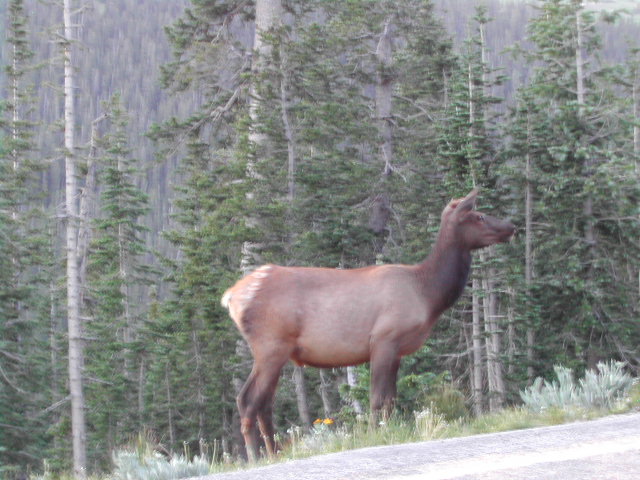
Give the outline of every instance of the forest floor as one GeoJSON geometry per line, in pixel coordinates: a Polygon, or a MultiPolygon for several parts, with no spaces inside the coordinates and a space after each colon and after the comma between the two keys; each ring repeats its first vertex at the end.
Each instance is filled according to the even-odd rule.
{"type": "Polygon", "coordinates": [[[375,479],[483,480],[584,479],[637,480],[640,469],[640,414],[638,412],[561,425],[424,442],[366,448],[314,457],[240,471],[204,476],[200,480],[298,479],[302,480],[375,479]]]}

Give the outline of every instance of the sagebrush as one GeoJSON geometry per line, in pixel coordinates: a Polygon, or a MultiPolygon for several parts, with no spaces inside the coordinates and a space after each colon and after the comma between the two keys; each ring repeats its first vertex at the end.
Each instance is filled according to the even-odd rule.
{"type": "Polygon", "coordinates": [[[612,409],[616,403],[627,393],[632,386],[634,381],[632,377],[624,371],[624,362],[611,361],[607,363],[601,362],[597,364],[596,370],[588,370],[583,377],[576,383],[572,370],[558,365],[554,367],[557,380],[548,381],[538,377],[531,386],[519,393],[527,409],[539,412],[552,408],[567,408],[576,407],[588,409],[612,409]]]}

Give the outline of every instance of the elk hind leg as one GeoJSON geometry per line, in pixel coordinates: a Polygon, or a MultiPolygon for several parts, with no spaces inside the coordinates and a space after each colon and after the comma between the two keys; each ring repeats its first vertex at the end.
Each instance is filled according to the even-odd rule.
{"type": "Polygon", "coordinates": [[[245,442],[249,461],[255,461],[258,456],[258,438],[256,426],[257,420],[265,440],[265,444],[268,452],[271,456],[275,450],[274,445],[274,435],[271,412],[273,399],[280,371],[286,360],[274,363],[272,358],[269,363],[265,362],[262,367],[258,367],[258,362],[254,363],[253,369],[247,381],[239,394],[237,401],[241,419],[241,429],[245,442]]]}
{"type": "MultiPolygon", "coordinates": [[[[264,441],[267,454],[270,458],[274,458],[276,451],[275,431],[274,429],[272,416],[273,406],[273,394],[263,403],[262,407],[258,413],[258,421],[260,430],[264,441]]],[[[273,392],[275,394],[275,387],[273,392]]]]}
{"type": "Polygon", "coordinates": [[[250,375],[243,386],[237,398],[237,404],[240,417],[241,427],[241,432],[244,439],[247,457],[250,462],[254,462],[257,460],[258,448],[258,441],[257,432],[255,426],[257,413],[255,405],[256,397],[256,375],[253,369],[250,375]]]}

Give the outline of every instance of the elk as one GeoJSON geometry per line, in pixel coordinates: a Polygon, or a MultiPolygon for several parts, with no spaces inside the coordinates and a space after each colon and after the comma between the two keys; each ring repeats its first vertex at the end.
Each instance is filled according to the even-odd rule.
{"type": "Polygon", "coordinates": [[[471,264],[471,251],[510,240],[516,231],[513,223],[474,211],[477,189],[463,198],[451,200],[442,212],[440,229],[430,255],[423,262],[416,265],[393,264],[345,270],[325,268],[291,267],[263,265],[241,279],[224,293],[221,301],[250,347],[254,360],[252,371],[237,398],[243,435],[249,460],[255,460],[258,452],[257,420],[269,457],[275,452],[272,404],[281,369],[290,358],[297,364],[323,368],[347,366],[371,362],[371,412],[388,412],[392,409],[396,394],[396,379],[401,357],[413,353],[424,343],[441,314],[454,304],[466,286],[471,264]]]}

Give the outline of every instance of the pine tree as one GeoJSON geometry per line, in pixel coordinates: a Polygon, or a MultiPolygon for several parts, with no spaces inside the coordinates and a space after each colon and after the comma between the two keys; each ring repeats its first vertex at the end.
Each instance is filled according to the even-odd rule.
{"type": "Polygon", "coordinates": [[[515,220],[524,227],[522,234],[524,238],[523,266],[515,268],[512,281],[515,286],[514,290],[518,292],[512,328],[524,333],[513,337],[525,338],[524,342],[512,343],[513,350],[526,358],[526,364],[515,375],[514,381],[519,377],[530,383],[534,380],[540,364],[540,350],[536,345],[536,332],[543,329],[544,319],[541,315],[540,293],[545,287],[539,283],[534,252],[539,237],[543,233],[537,225],[534,205],[538,202],[541,177],[539,173],[539,168],[548,156],[547,145],[547,135],[552,126],[545,106],[537,103],[529,90],[523,88],[519,93],[516,106],[512,110],[505,132],[510,140],[504,147],[503,155],[512,160],[501,165],[501,173],[510,180],[516,191],[521,205],[519,218],[515,220]]]}
{"type": "Polygon", "coordinates": [[[147,252],[143,238],[146,228],[140,224],[140,219],[147,211],[147,198],[137,185],[140,174],[139,168],[128,147],[128,120],[119,96],[115,95],[105,106],[106,117],[110,120],[110,130],[98,141],[98,182],[101,188],[99,216],[93,220],[94,238],[89,246],[87,276],[88,290],[83,296],[90,321],[85,329],[91,341],[87,344],[86,374],[91,380],[86,389],[87,406],[91,435],[89,439],[91,457],[98,462],[109,462],[109,457],[103,457],[143,428],[141,407],[138,400],[145,378],[140,379],[141,357],[138,333],[141,327],[141,309],[135,302],[150,279],[149,269],[145,264],[143,256],[147,252]]]}
{"type": "MultiPolygon", "coordinates": [[[[615,152],[621,151],[619,102],[612,87],[616,82],[611,70],[597,58],[601,47],[594,13],[585,9],[581,1],[551,0],[540,6],[540,14],[529,25],[529,36],[535,47],[528,57],[536,65],[534,78],[526,90],[527,107],[522,109],[534,123],[528,130],[538,138],[534,145],[544,145],[535,159],[529,156],[531,171],[532,218],[538,226],[531,254],[536,278],[529,283],[529,301],[540,308],[535,314],[546,321],[535,333],[535,344],[547,347],[538,354],[553,356],[554,362],[579,367],[593,366],[598,359],[613,357],[622,358],[633,363],[631,325],[637,316],[631,295],[635,287],[622,272],[628,263],[623,258],[637,258],[637,227],[627,214],[639,187],[625,172],[629,166],[629,157],[615,152]]],[[[520,150],[521,159],[526,159],[526,151],[520,150]]]]}
{"type": "MultiPolygon", "coordinates": [[[[239,37],[237,27],[249,26],[254,7],[243,2],[225,4],[209,1],[194,1],[183,17],[167,29],[176,60],[162,69],[165,88],[180,90],[199,90],[203,96],[200,110],[183,120],[173,119],[153,129],[150,135],[166,148],[165,154],[179,153],[181,158],[178,174],[182,180],[177,189],[174,214],[175,228],[166,233],[168,239],[181,253],[176,260],[168,260],[172,290],[170,297],[145,326],[145,337],[148,348],[148,397],[165,399],[149,411],[150,423],[171,440],[170,449],[179,448],[182,441],[192,442],[195,452],[200,441],[234,437],[235,395],[234,377],[243,378],[246,367],[236,356],[237,332],[218,302],[221,295],[237,275],[243,241],[256,242],[256,233],[247,227],[244,220],[250,211],[247,207],[250,182],[247,178],[247,151],[252,148],[248,140],[249,108],[249,50],[239,37]],[[236,134],[241,129],[245,136],[236,134]]],[[[227,454],[238,454],[238,446],[224,442],[227,454]]]]}
{"type": "Polygon", "coordinates": [[[3,426],[3,446],[0,450],[0,476],[23,472],[38,465],[47,448],[49,415],[39,414],[50,405],[50,365],[47,356],[47,342],[49,327],[48,280],[51,264],[48,240],[42,232],[47,230],[47,222],[40,205],[37,186],[38,177],[44,166],[37,159],[33,137],[36,124],[32,121],[34,100],[30,74],[34,69],[33,54],[29,41],[29,20],[22,0],[12,0],[8,5],[8,64],[5,69],[6,77],[6,101],[2,106],[0,124],[4,133],[0,147],[0,367],[0,422],[3,426]]]}
{"type": "MultiPolygon", "coordinates": [[[[486,30],[489,20],[485,7],[477,7],[470,35],[464,45],[457,69],[452,72],[448,97],[449,101],[441,125],[439,156],[441,170],[444,175],[444,184],[450,196],[457,196],[473,187],[482,187],[483,200],[490,204],[497,204],[497,190],[495,153],[496,137],[495,120],[492,116],[492,105],[500,101],[491,95],[491,89],[503,81],[502,77],[487,64],[486,30]]],[[[474,261],[471,295],[471,318],[463,321],[464,340],[469,359],[469,382],[473,400],[473,407],[476,414],[482,412],[485,404],[484,395],[485,380],[488,387],[488,404],[492,410],[499,409],[504,401],[505,395],[500,332],[497,322],[500,301],[496,292],[500,279],[494,266],[499,260],[493,247],[489,252],[480,251],[474,261]]]]}

